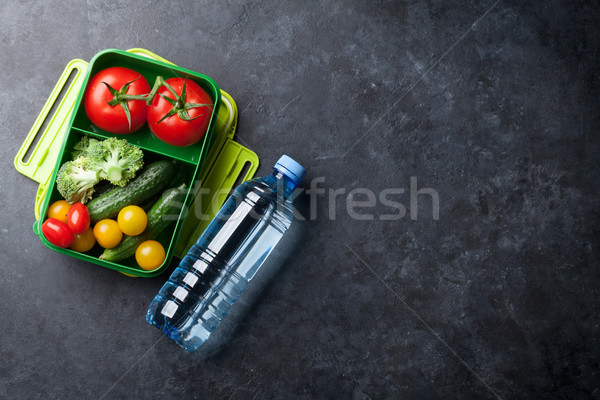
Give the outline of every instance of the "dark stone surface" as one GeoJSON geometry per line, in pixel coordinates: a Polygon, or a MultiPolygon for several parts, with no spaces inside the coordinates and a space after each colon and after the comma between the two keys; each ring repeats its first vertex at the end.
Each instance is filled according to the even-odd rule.
{"type": "MultiPolygon", "coordinates": [[[[112,399],[173,398],[258,399],[503,398],[599,398],[599,205],[599,16],[595,2],[566,1],[530,2],[505,1],[397,2],[282,2],[108,1],[75,2],[22,0],[0,4],[1,89],[0,202],[4,217],[0,233],[0,316],[0,397],[17,399],[93,398],[112,399]],[[245,299],[214,341],[196,353],[186,354],[143,320],[147,306],[168,275],[152,279],[132,279],[48,250],[31,231],[36,183],[14,171],[12,160],[66,63],[73,58],[90,59],[99,49],[145,47],[180,65],[212,76],[237,102],[240,113],[238,138],[260,156],[263,175],[283,152],[292,155],[308,168],[306,187],[314,177],[325,177],[326,194],[318,197],[316,219],[297,223],[286,239],[292,253],[279,249],[271,263],[284,265],[263,291],[245,299]],[[404,188],[405,193],[388,196],[408,208],[403,219],[381,220],[394,210],[378,200],[370,221],[353,219],[346,209],[346,194],[356,188],[367,188],[377,194],[387,188],[404,188]],[[410,177],[417,177],[419,188],[433,188],[439,195],[439,220],[433,220],[430,196],[419,195],[417,220],[410,218],[410,177]],[[344,189],[346,193],[330,201],[331,189],[344,189]]],[[[308,198],[302,198],[299,207],[308,215],[308,198]]]]}

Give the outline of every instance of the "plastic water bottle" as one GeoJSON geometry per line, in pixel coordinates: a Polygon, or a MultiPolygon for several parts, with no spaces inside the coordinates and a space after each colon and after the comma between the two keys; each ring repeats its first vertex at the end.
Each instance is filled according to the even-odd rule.
{"type": "Polygon", "coordinates": [[[191,351],[195,350],[206,341],[254,276],[292,222],[293,216],[293,206],[289,196],[305,174],[305,169],[290,157],[283,155],[275,165],[273,174],[246,182],[240,185],[228,199],[196,243],[182,260],[150,305],[146,318],[148,322],[159,329],[185,349],[191,351]]]}

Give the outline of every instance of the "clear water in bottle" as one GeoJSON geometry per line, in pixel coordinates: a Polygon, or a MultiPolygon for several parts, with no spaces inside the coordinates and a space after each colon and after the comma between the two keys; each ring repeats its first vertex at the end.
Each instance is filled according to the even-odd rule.
{"type": "Polygon", "coordinates": [[[146,318],[148,322],[162,331],[186,350],[195,350],[205,342],[244,290],[290,225],[293,218],[293,206],[290,195],[305,173],[304,168],[285,154],[276,164],[272,175],[251,180],[240,185],[224,204],[219,212],[161,289],[150,305],[146,318]]]}

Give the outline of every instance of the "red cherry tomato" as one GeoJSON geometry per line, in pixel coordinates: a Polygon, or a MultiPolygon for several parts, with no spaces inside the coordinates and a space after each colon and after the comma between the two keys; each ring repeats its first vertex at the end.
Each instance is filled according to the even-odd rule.
{"type": "Polygon", "coordinates": [[[71,206],[67,214],[67,224],[71,231],[75,234],[81,234],[87,230],[90,226],[90,215],[88,210],[86,206],[79,202],[71,206]]]}
{"type": "Polygon", "coordinates": [[[189,103],[205,105],[188,109],[187,112],[191,120],[187,121],[183,119],[176,113],[160,121],[174,106],[160,95],[166,96],[173,100],[177,101],[176,96],[165,86],[160,87],[152,103],[148,109],[148,125],[152,132],[161,140],[169,144],[180,147],[191,145],[198,142],[205,136],[211,117],[213,109],[213,101],[206,91],[200,87],[197,83],[190,79],[175,77],[165,81],[176,91],[177,97],[181,97],[181,104],[189,103]],[[181,96],[184,83],[186,84],[186,97],[181,96]]]}
{"type": "Polygon", "coordinates": [[[74,239],[74,235],[67,225],[63,222],[57,219],[53,218],[48,218],[42,225],[42,232],[43,234],[49,242],[59,247],[65,248],[69,247],[72,243],[74,239]]]}
{"type": "Polygon", "coordinates": [[[146,79],[139,73],[130,69],[121,67],[111,67],[98,72],[89,82],[84,97],[84,103],[85,111],[92,124],[106,131],[118,134],[128,134],[140,129],[146,121],[148,108],[144,100],[126,100],[118,104],[112,105],[107,103],[115,98],[106,84],[110,85],[113,89],[119,92],[129,83],[125,91],[126,95],[141,95],[148,94],[151,89],[146,79]],[[125,103],[130,111],[130,122],[128,119],[123,106],[125,103]]]}

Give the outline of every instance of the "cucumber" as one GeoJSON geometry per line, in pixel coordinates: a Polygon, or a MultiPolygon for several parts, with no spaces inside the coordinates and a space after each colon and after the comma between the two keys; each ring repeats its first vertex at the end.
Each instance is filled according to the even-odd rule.
{"type": "Polygon", "coordinates": [[[132,180],[124,187],[116,187],[89,202],[87,206],[90,216],[92,224],[106,218],[111,218],[117,215],[122,208],[128,205],[141,203],[158,193],[170,184],[175,173],[175,167],[171,162],[165,161],[158,161],[149,165],[140,172],[137,177],[132,180]]]}
{"type": "Polygon", "coordinates": [[[99,197],[104,194],[118,186],[104,180],[103,180],[94,186],[94,197],[99,197]]]}
{"type": "Polygon", "coordinates": [[[101,259],[114,262],[123,260],[134,255],[137,248],[143,241],[154,239],[174,221],[177,219],[184,204],[187,192],[185,184],[181,186],[169,189],[165,191],[159,200],[155,203],[147,214],[148,220],[148,224],[146,229],[141,235],[135,236],[125,236],[121,243],[115,247],[110,249],[105,249],[99,258],[101,259]]]}

